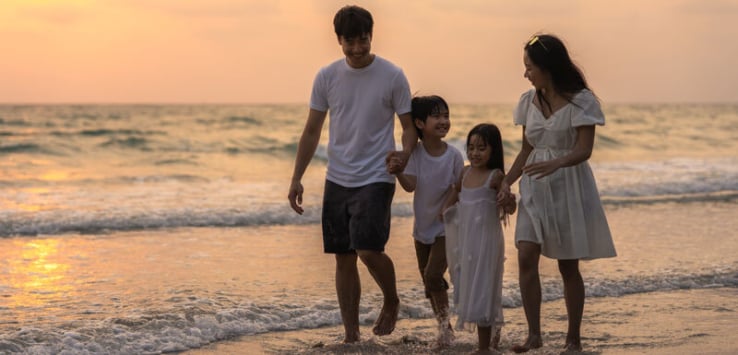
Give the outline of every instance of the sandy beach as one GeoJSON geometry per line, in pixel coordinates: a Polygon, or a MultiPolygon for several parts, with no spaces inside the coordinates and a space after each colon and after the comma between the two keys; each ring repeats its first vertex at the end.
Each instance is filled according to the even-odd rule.
{"type": "MultiPolygon", "coordinates": [[[[734,354],[738,352],[734,327],[738,322],[738,289],[732,288],[709,289],[646,293],[616,298],[590,298],[586,304],[583,325],[583,336],[584,354],[734,354]]],[[[436,330],[434,320],[413,320],[401,319],[394,334],[384,337],[371,336],[371,325],[362,327],[363,341],[357,344],[345,345],[340,343],[342,336],[342,327],[335,327],[247,336],[185,352],[190,355],[275,353],[280,354],[300,353],[305,354],[426,354],[430,353],[451,354],[470,353],[476,349],[476,333],[457,333],[457,340],[450,348],[437,352],[431,350],[431,343],[436,330]]],[[[544,347],[529,354],[559,354],[565,338],[566,320],[563,299],[543,304],[542,313],[544,332],[544,347]]],[[[523,339],[526,333],[526,325],[522,308],[504,309],[507,323],[503,329],[500,351],[504,353],[513,353],[509,349],[514,343],[523,339]]]]}

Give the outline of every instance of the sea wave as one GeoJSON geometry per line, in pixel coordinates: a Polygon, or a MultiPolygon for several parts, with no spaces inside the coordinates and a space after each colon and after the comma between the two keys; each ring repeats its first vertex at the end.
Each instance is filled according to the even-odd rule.
{"type": "MultiPolygon", "coordinates": [[[[283,295],[259,300],[245,300],[233,295],[218,294],[214,295],[192,295],[169,300],[173,305],[163,309],[137,309],[127,315],[106,318],[101,320],[82,320],[58,326],[25,327],[21,323],[16,330],[0,334],[0,352],[45,354],[70,353],[150,354],[183,351],[201,347],[207,344],[240,336],[279,331],[313,329],[328,326],[335,326],[341,323],[340,312],[334,299],[303,299],[299,297],[287,298],[283,295]]],[[[738,269],[729,269],[713,273],[675,274],[661,274],[644,277],[621,279],[599,279],[589,280],[586,288],[588,297],[619,297],[632,294],[663,291],[725,287],[738,287],[738,269]]],[[[434,317],[421,288],[400,290],[400,319],[426,319],[434,317]]],[[[379,308],[371,305],[381,305],[381,294],[367,294],[363,296],[359,319],[361,324],[373,324],[379,313],[379,308]]],[[[503,290],[503,308],[516,308],[521,306],[518,284],[506,283],[503,290]]],[[[564,298],[560,280],[544,280],[542,286],[544,302],[564,298]]],[[[284,294],[299,295],[299,290],[284,294]]]]}
{"type": "MultiPolygon", "coordinates": [[[[119,231],[147,230],[196,227],[213,227],[217,228],[316,224],[320,223],[320,206],[307,206],[304,215],[298,215],[285,203],[254,204],[246,208],[232,206],[212,207],[182,204],[165,208],[156,205],[129,207],[120,204],[83,211],[77,209],[22,212],[0,211],[0,237],[76,234],[109,233],[119,231]]],[[[722,191],[717,193],[640,197],[606,197],[602,199],[605,206],[648,205],[662,203],[679,203],[683,204],[711,202],[724,203],[738,203],[738,191],[722,191]]],[[[393,218],[413,217],[412,202],[395,202],[392,207],[393,218]]]]}

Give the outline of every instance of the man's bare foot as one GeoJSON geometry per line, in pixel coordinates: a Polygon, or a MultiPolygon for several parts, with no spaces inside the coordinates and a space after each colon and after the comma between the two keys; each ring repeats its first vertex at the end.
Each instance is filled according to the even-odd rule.
{"type": "Polygon", "coordinates": [[[573,352],[581,352],[582,348],[581,341],[577,340],[573,341],[567,341],[567,342],[564,347],[564,351],[563,353],[565,354],[573,352]]]}
{"type": "Polygon", "coordinates": [[[377,320],[373,329],[373,333],[378,336],[389,335],[394,331],[396,323],[398,317],[399,307],[399,300],[395,300],[394,302],[385,301],[379,316],[377,320]]]}
{"type": "Polygon", "coordinates": [[[360,341],[360,333],[357,329],[355,332],[351,332],[347,331],[345,335],[345,337],[343,341],[344,344],[355,343],[360,341]]]}
{"type": "Polygon", "coordinates": [[[542,347],[542,340],[540,335],[530,335],[524,344],[516,344],[512,346],[511,350],[516,353],[524,353],[529,351],[532,349],[536,349],[542,347]]]}

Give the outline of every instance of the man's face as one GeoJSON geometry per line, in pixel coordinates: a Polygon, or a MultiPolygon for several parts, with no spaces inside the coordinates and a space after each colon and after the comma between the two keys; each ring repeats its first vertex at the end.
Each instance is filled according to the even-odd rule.
{"type": "Polygon", "coordinates": [[[372,36],[369,32],[360,36],[348,38],[341,36],[338,39],[340,45],[349,65],[353,68],[362,68],[371,64],[373,57],[371,53],[371,44],[372,36]]]}

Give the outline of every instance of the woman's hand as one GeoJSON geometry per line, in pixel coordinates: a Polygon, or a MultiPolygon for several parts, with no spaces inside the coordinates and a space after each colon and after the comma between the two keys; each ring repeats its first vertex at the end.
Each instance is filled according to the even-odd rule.
{"type": "Polygon", "coordinates": [[[562,166],[562,164],[559,159],[554,159],[552,160],[532,163],[523,167],[523,172],[528,175],[534,178],[539,179],[552,174],[562,166]]]}

